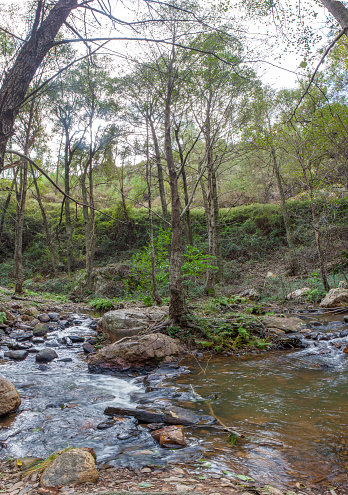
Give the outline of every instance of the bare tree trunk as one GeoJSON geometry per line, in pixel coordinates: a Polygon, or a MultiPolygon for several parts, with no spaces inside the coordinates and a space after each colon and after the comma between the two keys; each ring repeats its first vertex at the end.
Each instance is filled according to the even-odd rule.
{"type": "Polygon", "coordinates": [[[312,185],[308,178],[307,172],[304,164],[300,158],[300,161],[303,172],[304,177],[306,184],[310,197],[311,208],[313,227],[314,231],[317,250],[319,261],[321,276],[325,290],[328,292],[330,288],[327,278],[324,260],[321,243],[320,232],[320,227],[317,218],[316,212],[313,195],[313,190],[312,185]]]}
{"type": "Polygon", "coordinates": [[[48,224],[46,213],[42,202],[41,195],[37,182],[34,169],[31,163],[30,166],[33,180],[36,191],[36,198],[40,208],[44,226],[48,246],[50,254],[52,267],[55,276],[57,276],[57,257],[55,249],[53,245],[52,239],[48,224]]]}
{"type": "Polygon", "coordinates": [[[11,198],[15,184],[17,173],[15,170],[14,175],[15,173],[14,178],[12,181],[11,186],[4,205],[2,212],[0,223],[0,239],[3,233],[5,219],[7,211],[8,208],[10,204],[11,198]]]}
{"type": "Polygon", "coordinates": [[[187,180],[185,166],[185,162],[181,145],[179,137],[179,128],[174,130],[176,140],[178,147],[180,159],[181,169],[181,173],[183,181],[184,194],[184,198],[186,210],[185,216],[186,220],[186,235],[188,244],[192,246],[193,244],[193,238],[191,224],[189,203],[189,197],[188,193],[187,180]]]}
{"type": "Polygon", "coordinates": [[[280,173],[280,169],[277,158],[275,148],[271,142],[271,154],[273,163],[273,167],[276,177],[279,192],[281,200],[281,207],[286,233],[287,243],[289,248],[292,249],[294,248],[292,237],[290,221],[287,209],[286,201],[280,173]]]}
{"type": "Polygon", "coordinates": [[[185,314],[187,310],[184,294],[184,290],[181,272],[183,262],[182,241],[182,234],[180,216],[180,200],[178,186],[178,179],[173,154],[171,138],[171,100],[173,88],[173,65],[175,53],[173,47],[170,61],[169,61],[167,90],[165,106],[165,148],[166,158],[169,175],[171,198],[171,245],[169,275],[170,296],[169,317],[177,321],[185,314]]]}
{"type": "Polygon", "coordinates": [[[64,191],[66,195],[64,204],[65,218],[66,249],[66,265],[67,273],[70,274],[72,270],[72,226],[70,208],[70,201],[68,197],[70,194],[70,165],[71,161],[70,152],[70,146],[69,133],[67,128],[65,128],[65,142],[64,177],[64,191]]]}
{"type": "MultiPolygon", "coordinates": [[[[16,238],[15,263],[15,275],[16,279],[15,290],[15,294],[21,294],[23,291],[24,276],[23,275],[23,235],[24,219],[26,198],[27,188],[28,164],[27,162],[24,162],[21,172],[20,195],[20,200],[18,206],[18,216],[16,238]]],[[[27,149],[25,149],[25,154],[29,153],[27,149]]]]}
{"type": "Polygon", "coordinates": [[[150,120],[147,115],[147,140],[146,149],[147,153],[146,166],[146,177],[148,192],[149,219],[150,248],[151,268],[152,292],[153,298],[158,305],[162,305],[162,300],[158,292],[158,288],[156,276],[155,261],[155,253],[154,242],[153,225],[152,210],[151,197],[152,199],[151,190],[151,165],[149,157],[149,140],[148,125],[150,120]]]}
{"type": "Polygon", "coordinates": [[[219,203],[217,185],[216,170],[213,166],[212,177],[212,182],[213,204],[213,209],[215,232],[215,250],[216,262],[217,268],[215,276],[217,282],[223,282],[223,265],[221,244],[220,227],[219,207],[219,203]]]}
{"type": "MultiPolygon", "coordinates": [[[[153,143],[154,143],[156,164],[157,166],[157,172],[159,189],[161,202],[162,212],[164,220],[169,220],[168,219],[168,212],[164,185],[163,170],[160,150],[159,146],[156,132],[153,121],[152,121],[151,117],[147,117],[150,125],[153,143]]],[[[165,229],[167,229],[167,222],[165,221],[163,224],[165,229]]]]}

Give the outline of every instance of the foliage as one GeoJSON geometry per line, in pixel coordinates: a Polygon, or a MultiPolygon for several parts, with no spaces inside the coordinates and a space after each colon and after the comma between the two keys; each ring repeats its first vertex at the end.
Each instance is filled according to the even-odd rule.
{"type": "Polygon", "coordinates": [[[116,301],[112,301],[108,299],[100,298],[97,298],[89,300],[88,304],[93,308],[99,311],[106,311],[114,309],[117,305],[116,301]]]}
{"type": "MultiPolygon", "coordinates": [[[[151,293],[152,286],[151,271],[151,248],[149,243],[140,253],[136,253],[132,258],[132,270],[133,278],[125,281],[130,292],[135,291],[147,294],[141,297],[145,304],[150,305],[150,297],[147,293],[151,293]]],[[[160,228],[158,235],[154,237],[155,260],[155,270],[158,289],[159,293],[164,296],[169,294],[169,253],[171,233],[170,229],[164,230],[160,228]]],[[[188,291],[198,284],[199,279],[205,272],[209,268],[216,268],[211,263],[211,257],[206,255],[196,248],[192,246],[187,246],[184,256],[184,262],[182,266],[182,273],[184,284],[188,291]]]]}
{"type": "Polygon", "coordinates": [[[0,311],[0,323],[2,324],[4,323],[6,319],[6,315],[5,313],[0,311]]]}

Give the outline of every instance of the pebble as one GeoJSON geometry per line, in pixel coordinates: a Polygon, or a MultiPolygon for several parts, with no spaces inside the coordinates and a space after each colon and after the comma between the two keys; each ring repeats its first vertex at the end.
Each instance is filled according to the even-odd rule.
{"type": "Polygon", "coordinates": [[[269,495],[283,495],[283,492],[280,490],[271,486],[268,486],[267,488],[269,495]]]}

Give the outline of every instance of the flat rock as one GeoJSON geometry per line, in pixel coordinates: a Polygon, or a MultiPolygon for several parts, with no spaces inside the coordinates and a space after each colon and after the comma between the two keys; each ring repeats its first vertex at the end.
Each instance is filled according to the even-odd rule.
{"type": "Polygon", "coordinates": [[[4,378],[0,376],[0,416],[2,416],[15,412],[21,404],[21,400],[18,392],[13,384],[4,378]]]}
{"type": "Polygon", "coordinates": [[[28,355],[28,351],[26,350],[10,350],[12,351],[5,352],[4,355],[9,358],[13,360],[21,361],[25,359],[28,355]]]}
{"type": "Polygon", "coordinates": [[[40,484],[43,487],[58,487],[72,485],[76,485],[84,483],[97,483],[99,476],[95,463],[95,459],[91,452],[87,449],[77,448],[64,452],[54,459],[52,463],[45,469],[41,477],[40,484]]]}
{"type": "Polygon", "coordinates": [[[348,289],[341,288],[337,288],[335,289],[331,289],[326,295],[320,304],[320,307],[324,308],[347,307],[348,305],[348,289]]]}
{"type": "Polygon", "coordinates": [[[294,317],[285,318],[281,317],[273,316],[263,316],[263,322],[266,327],[270,329],[277,329],[282,331],[286,333],[293,333],[301,331],[302,328],[304,328],[305,324],[300,318],[294,317]]]}
{"type": "Polygon", "coordinates": [[[128,409],[116,407],[109,406],[104,410],[104,414],[111,416],[130,416],[135,417],[138,421],[146,423],[163,423],[164,419],[164,414],[156,411],[137,409],[128,409]]]}
{"type": "Polygon", "coordinates": [[[177,425],[192,425],[200,423],[200,417],[192,411],[182,408],[174,406],[166,406],[164,413],[164,422],[168,424],[177,425]]]}
{"type": "Polygon", "coordinates": [[[137,370],[155,368],[162,360],[179,354],[179,349],[174,339],[166,335],[157,333],[136,337],[132,337],[122,342],[109,345],[100,350],[94,355],[88,355],[89,366],[90,371],[124,371],[132,369],[137,370]]]}
{"type": "Polygon", "coordinates": [[[288,294],[287,297],[288,300],[294,300],[292,299],[298,300],[305,296],[307,294],[311,291],[311,289],[307,287],[305,287],[296,290],[288,294]]]}
{"type": "Polygon", "coordinates": [[[48,325],[47,325],[44,323],[37,323],[34,328],[33,331],[33,335],[36,337],[42,337],[47,334],[48,330],[48,325]]]}

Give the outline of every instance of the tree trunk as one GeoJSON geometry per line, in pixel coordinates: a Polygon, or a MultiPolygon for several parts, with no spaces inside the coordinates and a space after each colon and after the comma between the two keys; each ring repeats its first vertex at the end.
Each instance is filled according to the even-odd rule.
{"type": "Polygon", "coordinates": [[[37,9],[36,18],[29,37],[22,46],[11,69],[5,75],[0,91],[0,174],[4,165],[4,157],[7,144],[14,131],[14,123],[21,104],[26,94],[30,84],[37,69],[50,49],[54,46],[54,40],[59,30],[66,20],[70,13],[77,5],[77,0],[58,0],[48,14],[46,18],[39,24],[44,6],[42,0],[39,0],[37,9]]]}
{"type": "Polygon", "coordinates": [[[215,252],[217,269],[215,274],[217,282],[223,282],[223,264],[221,244],[220,227],[219,206],[219,202],[217,186],[216,170],[213,166],[212,179],[213,205],[214,216],[215,234],[215,252]]]}
{"type": "Polygon", "coordinates": [[[158,292],[158,288],[156,276],[155,257],[154,239],[153,230],[153,226],[151,194],[151,165],[149,157],[149,140],[148,131],[149,117],[147,116],[147,145],[146,175],[147,186],[148,190],[149,220],[150,247],[151,269],[152,293],[154,299],[157,304],[160,305],[162,304],[162,300],[158,292]]]}
{"type": "Polygon", "coordinates": [[[180,213],[180,200],[178,186],[178,179],[173,154],[171,138],[171,100],[173,88],[173,77],[172,73],[173,69],[174,51],[174,46],[170,60],[165,108],[165,148],[166,158],[169,175],[171,198],[171,245],[169,275],[170,297],[169,315],[174,321],[178,321],[186,313],[187,309],[184,294],[184,289],[182,279],[181,270],[183,262],[182,243],[182,235],[180,213]]]}
{"type": "Polygon", "coordinates": [[[17,171],[15,171],[14,179],[12,181],[11,186],[4,205],[2,212],[0,223],[0,240],[3,233],[5,219],[8,207],[9,207],[13,190],[14,189],[17,173],[17,171]]]}
{"type": "Polygon", "coordinates": [[[168,212],[164,184],[163,171],[160,150],[157,137],[156,132],[153,121],[152,121],[151,117],[148,117],[149,125],[150,123],[151,132],[155,150],[155,156],[157,168],[158,183],[161,202],[162,210],[163,217],[165,221],[163,224],[165,231],[167,228],[168,212]]]}
{"type": "Polygon", "coordinates": [[[57,276],[57,258],[55,250],[53,244],[44,207],[42,202],[41,195],[37,182],[34,169],[31,163],[30,165],[31,171],[36,192],[36,198],[40,208],[44,226],[48,246],[50,254],[52,267],[55,276],[57,276]]]}
{"type": "Polygon", "coordinates": [[[286,233],[287,243],[289,248],[293,250],[294,246],[292,238],[291,227],[286,203],[284,191],[283,187],[280,173],[280,169],[277,158],[275,149],[272,142],[271,144],[271,154],[273,163],[273,167],[276,177],[279,192],[281,200],[281,207],[286,233]]]}
{"type": "MultiPolygon", "coordinates": [[[[15,294],[21,294],[23,291],[24,276],[23,275],[23,234],[24,220],[27,186],[28,163],[24,162],[21,172],[20,195],[20,199],[18,209],[18,214],[17,227],[16,238],[15,261],[15,276],[16,280],[15,289],[15,294]]],[[[25,154],[27,154],[29,150],[25,149],[25,154]]]]}
{"type": "Polygon", "coordinates": [[[315,235],[315,239],[319,261],[321,276],[324,287],[327,292],[331,289],[330,288],[327,278],[324,260],[321,243],[320,232],[320,227],[317,219],[316,212],[313,195],[313,190],[312,185],[308,179],[307,171],[304,164],[300,158],[300,161],[303,172],[304,177],[306,184],[310,197],[311,208],[313,227],[315,235]]]}
{"type": "Polygon", "coordinates": [[[185,167],[185,162],[182,148],[180,143],[179,134],[179,128],[174,130],[175,136],[179,152],[181,168],[181,173],[183,181],[184,194],[184,198],[186,210],[185,214],[186,220],[186,236],[188,244],[192,246],[193,244],[193,238],[191,224],[189,203],[189,199],[187,183],[187,179],[185,167]]]}
{"type": "Polygon", "coordinates": [[[65,218],[66,249],[66,265],[67,273],[70,274],[72,270],[72,226],[70,210],[70,201],[68,197],[70,194],[70,165],[71,161],[70,152],[70,146],[69,133],[67,128],[65,128],[65,149],[64,172],[64,191],[66,195],[64,204],[65,218]]]}

